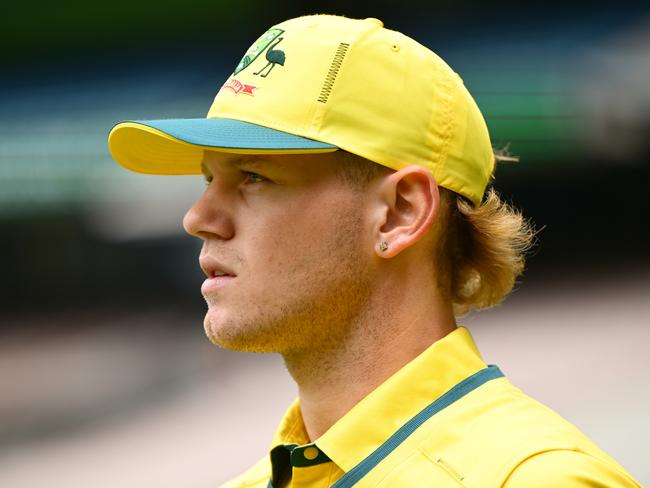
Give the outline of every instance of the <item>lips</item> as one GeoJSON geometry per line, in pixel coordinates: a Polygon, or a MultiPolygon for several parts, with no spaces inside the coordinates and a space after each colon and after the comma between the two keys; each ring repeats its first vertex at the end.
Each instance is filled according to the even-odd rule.
{"type": "Polygon", "coordinates": [[[206,295],[212,293],[232,282],[236,277],[236,275],[232,269],[219,261],[209,256],[205,255],[199,258],[199,263],[201,268],[206,276],[206,278],[201,287],[201,294],[206,295]]]}
{"type": "Polygon", "coordinates": [[[214,293],[222,288],[226,286],[236,279],[234,276],[227,275],[223,276],[216,276],[211,278],[207,278],[203,283],[201,287],[201,292],[203,296],[208,295],[214,293]]]}
{"type": "Polygon", "coordinates": [[[208,279],[219,277],[236,277],[236,273],[226,265],[211,257],[207,256],[201,256],[199,259],[199,263],[202,270],[208,279]]]}

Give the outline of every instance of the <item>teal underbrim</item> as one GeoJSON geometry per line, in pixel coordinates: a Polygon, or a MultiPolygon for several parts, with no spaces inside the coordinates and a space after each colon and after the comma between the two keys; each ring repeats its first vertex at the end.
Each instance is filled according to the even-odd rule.
{"type": "Polygon", "coordinates": [[[114,126],[109,135],[109,149],[115,160],[123,166],[134,171],[152,174],[201,174],[200,166],[204,150],[211,149],[219,151],[239,153],[280,153],[327,152],[338,150],[337,146],[246,122],[232,119],[218,118],[192,119],[135,120],[122,122],[114,126]]]}

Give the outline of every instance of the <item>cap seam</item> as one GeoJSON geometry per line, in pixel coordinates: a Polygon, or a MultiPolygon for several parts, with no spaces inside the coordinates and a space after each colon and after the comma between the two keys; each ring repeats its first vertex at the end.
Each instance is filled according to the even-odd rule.
{"type": "MultiPolygon", "coordinates": [[[[442,141],[437,159],[434,164],[437,179],[439,175],[446,172],[449,157],[448,153],[449,149],[449,143],[453,129],[452,125],[453,121],[451,106],[448,80],[444,73],[440,73],[444,76],[439,77],[440,84],[443,89],[440,98],[443,109],[443,114],[442,121],[433,120],[435,116],[435,111],[432,111],[432,118],[428,130],[430,132],[434,125],[442,122],[442,141]]],[[[441,70],[439,64],[434,60],[437,70],[441,70]]],[[[440,178],[439,185],[444,178],[440,178]]]]}

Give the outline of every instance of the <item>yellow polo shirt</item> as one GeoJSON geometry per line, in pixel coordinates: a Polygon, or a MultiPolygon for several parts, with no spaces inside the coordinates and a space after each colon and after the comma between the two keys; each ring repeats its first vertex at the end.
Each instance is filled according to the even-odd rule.
{"type": "Polygon", "coordinates": [[[286,412],[276,432],[269,453],[242,475],[225,484],[221,488],[309,488],[380,487],[384,488],[433,487],[437,488],[480,487],[532,488],[567,487],[636,487],[640,486],[620,465],[600,449],[573,425],[511,384],[496,366],[487,366],[483,361],[469,331],[462,326],[433,344],[394,374],[357,404],[317,440],[310,442],[301,417],[299,399],[294,400],[286,412]]]}

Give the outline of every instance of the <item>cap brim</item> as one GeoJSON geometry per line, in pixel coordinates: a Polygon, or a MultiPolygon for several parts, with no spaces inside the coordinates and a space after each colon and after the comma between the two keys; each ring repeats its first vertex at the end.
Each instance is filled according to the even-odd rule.
{"type": "Polygon", "coordinates": [[[261,154],[274,153],[278,154],[331,152],[337,150],[337,146],[238,120],[221,118],[204,118],[200,119],[171,119],[121,122],[114,126],[110,132],[108,140],[109,149],[114,159],[125,168],[141,173],[174,175],[191,174],[201,174],[201,165],[204,150],[249,154],[261,154]]]}

